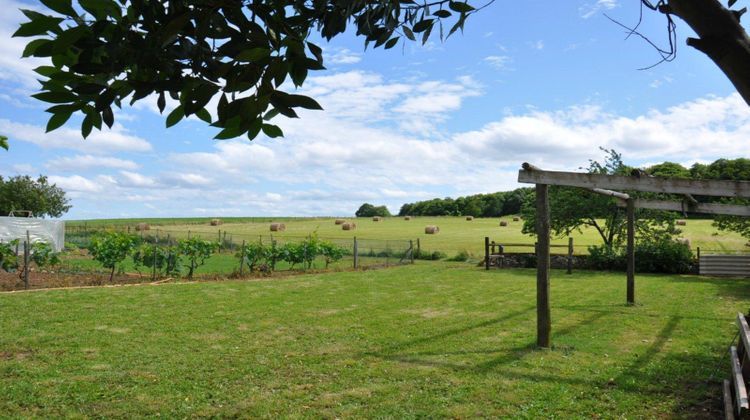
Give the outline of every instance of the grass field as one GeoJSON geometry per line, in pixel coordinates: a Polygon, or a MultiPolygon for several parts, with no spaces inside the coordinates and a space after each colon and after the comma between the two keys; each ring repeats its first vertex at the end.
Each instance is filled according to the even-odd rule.
{"type": "Polygon", "coordinates": [[[0,411],[4,416],[73,417],[206,416],[229,417],[472,417],[511,416],[521,418],[558,417],[714,418],[720,415],[720,380],[728,374],[727,347],[735,333],[733,317],[750,306],[750,281],[686,276],[637,276],[637,306],[625,307],[624,275],[580,271],[571,276],[552,272],[553,351],[535,350],[535,276],[533,270],[486,271],[455,263],[420,263],[391,269],[298,276],[285,279],[199,283],[0,294],[0,319],[4,319],[0,341],[0,411]]]}
{"type": "MultiPolygon", "coordinates": [[[[408,221],[398,217],[392,217],[376,223],[369,218],[355,218],[358,228],[353,231],[343,231],[340,226],[335,225],[333,218],[257,218],[223,219],[225,223],[221,226],[213,227],[208,225],[209,219],[154,219],[150,221],[154,228],[160,227],[169,231],[174,235],[186,234],[189,229],[194,234],[199,233],[208,238],[215,238],[218,230],[230,232],[240,238],[254,239],[261,235],[267,237],[270,233],[268,224],[272,221],[283,221],[286,226],[286,232],[273,232],[276,237],[303,237],[315,231],[321,238],[361,238],[391,240],[406,240],[419,238],[423,250],[440,250],[452,256],[464,250],[476,256],[483,256],[483,243],[485,235],[499,243],[534,243],[534,237],[521,233],[522,221],[512,221],[512,217],[496,218],[479,218],[468,222],[462,217],[418,217],[408,221]],[[435,235],[428,235],[423,232],[426,225],[438,225],[441,231],[435,235]],[[499,226],[499,220],[507,221],[508,227],[499,226]]],[[[679,226],[683,231],[681,236],[690,239],[693,249],[700,247],[704,252],[716,251],[725,252],[750,251],[750,247],[744,246],[748,242],[738,234],[719,231],[711,225],[711,220],[701,219],[689,219],[686,226],[679,226]]],[[[588,246],[601,243],[599,236],[592,228],[573,235],[576,253],[586,253],[588,246]]],[[[134,225],[143,219],[120,219],[113,220],[85,221],[99,226],[134,225]]],[[[510,251],[531,252],[532,248],[509,248],[510,251]]],[[[567,244],[567,238],[555,238],[552,243],[567,244]]],[[[84,222],[67,222],[73,227],[84,222]]]]}

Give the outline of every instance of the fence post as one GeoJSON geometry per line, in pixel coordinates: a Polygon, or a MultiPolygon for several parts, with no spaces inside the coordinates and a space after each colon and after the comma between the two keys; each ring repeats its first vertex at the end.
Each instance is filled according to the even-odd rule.
{"type": "Polygon", "coordinates": [[[696,254],[697,252],[697,264],[698,272],[700,275],[700,262],[701,252],[700,247],[697,247],[696,254]]]}
{"type": "Polygon", "coordinates": [[[353,264],[353,268],[356,269],[358,268],[358,244],[356,236],[353,239],[353,256],[354,260],[353,264]]]}
{"type": "Polygon", "coordinates": [[[191,232],[189,229],[187,235],[188,240],[192,239],[191,238],[191,232]]]}
{"type": "Polygon", "coordinates": [[[574,247],[573,244],[573,238],[569,236],[568,241],[568,248],[567,269],[567,274],[572,274],[573,256],[574,247]]]}
{"type": "Polygon", "coordinates": [[[153,262],[152,273],[152,282],[156,280],[157,252],[157,245],[155,244],[153,248],[153,259],[152,264],[153,262]]]}
{"type": "Polygon", "coordinates": [[[414,245],[413,240],[411,240],[409,241],[410,245],[410,261],[412,265],[414,262],[414,245]]]}
{"type": "Polygon", "coordinates": [[[420,256],[421,256],[421,249],[420,240],[421,239],[417,238],[417,255],[420,256]]]}
{"type": "Polygon", "coordinates": [[[24,243],[24,281],[25,289],[29,289],[29,268],[30,246],[30,235],[28,229],[26,232],[26,240],[24,243]]]}
{"type": "Polygon", "coordinates": [[[489,271],[490,266],[489,245],[489,237],[485,237],[484,240],[485,261],[485,269],[489,271]]]}
{"type": "Polygon", "coordinates": [[[245,258],[245,242],[243,239],[241,251],[240,272],[240,276],[242,276],[243,275],[243,271],[245,258]]]}
{"type": "Polygon", "coordinates": [[[386,239],[385,243],[385,247],[386,263],[386,267],[390,266],[389,265],[389,255],[390,251],[388,246],[388,242],[386,239]]]}
{"type": "Polygon", "coordinates": [[[218,234],[219,252],[223,251],[222,250],[222,244],[223,246],[221,239],[221,229],[218,229],[218,234]]]}

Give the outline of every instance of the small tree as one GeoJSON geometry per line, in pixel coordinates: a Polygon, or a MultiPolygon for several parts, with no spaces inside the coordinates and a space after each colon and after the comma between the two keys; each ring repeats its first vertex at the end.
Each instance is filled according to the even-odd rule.
{"type": "Polygon", "coordinates": [[[321,241],[318,246],[319,246],[320,255],[322,255],[325,261],[325,267],[328,268],[330,263],[338,261],[342,259],[346,252],[346,250],[342,247],[327,241],[321,241]]]}
{"type": "Polygon", "coordinates": [[[391,214],[385,205],[375,206],[369,203],[363,203],[355,213],[355,217],[373,217],[377,216],[384,217],[390,217],[391,214]]]}
{"type": "Polygon", "coordinates": [[[235,254],[239,258],[244,258],[243,264],[247,264],[249,270],[252,271],[259,265],[269,262],[269,258],[271,254],[269,247],[264,246],[261,242],[246,243],[244,247],[235,254]]]}
{"type": "Polygon", "coordinates": [[[122,262],[132,252],[136,245],[137,241],[137,237],[126,233],[118,232],[107,232],[95,235],[92,239],[88,249],[94,259],[105,267],[111,269],[110,276],[110,283],[113,279],[116,266],[122,262]]]}
{"type": "Polygon", "coordinates": [[[9,272],[17,268],[18,262],[17,253],[16,255],[15,248],[19,244],[19,239],[14,240],[7,243],[0,243],[0,269],[9,272]]]}
{"type": "Polygon", "coordinates": [[[280,260],[288,262],[290,265],[290,269],[293,269],[296,264],[303,264],[305,261],[305,250],[301,244],[297,243],[293,243],[289,242],[291,243],[286,243],[280,246],[279,249],[280,260]]]}
{"type": "Polygon", "coordinates": [[[219,244],[216,242],[204,240],[197,238],[178,240],[178,252],[189,260],[189,269],[188,278],[192,278],[193,275],[196,268],[204,264],[211,255],[218,250],[219,244]]]}
{"type": "Polygon", "coordinates": [[[14,210],[28,210],[38,217],[60,217],[71,208],[63,190],[54,184],[50,184],[46,176],[40,176],[36,179],[26,176],[17,176],[6,178],[0,177],[0,215],[5,216],[14,210]]]}
{"type": "Polygon", "coordinates": [[[147,244],[139,246],[133,253],[132,257],[135,267],[144,266],[152,270],[155,268],[159,274],[172,275],[177,275],[180,271],[179,257],[169,249],[147,244]]]}

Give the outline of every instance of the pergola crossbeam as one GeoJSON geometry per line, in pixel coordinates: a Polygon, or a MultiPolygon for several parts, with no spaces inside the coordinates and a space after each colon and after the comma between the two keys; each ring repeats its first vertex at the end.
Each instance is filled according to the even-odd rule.
{"type": "MultiPolygon", "coordinates": [[[[638,199],[634,199],[634,208],[682,212],[687,211],[693,213],[740,216],[750,217],[750,206],[710,203],[701,203],[693,204],[676,201],[660,200],[638,199]]],[[[626,207],[626,200],[618,200],[617,205],[620,207],[626,207]]]]}
{"type": "Polygon", "coordinates": [[[550,171],[541,170],[525,162],[523,169],[519,171],[518,182],[525,183],[579,187],[589,189],[599,188],[599,189],[635,191],[660,193],[731,197],[750,198],[750,181],[704,180],[699,180],[668,178],[628,176],[550,171]]]}

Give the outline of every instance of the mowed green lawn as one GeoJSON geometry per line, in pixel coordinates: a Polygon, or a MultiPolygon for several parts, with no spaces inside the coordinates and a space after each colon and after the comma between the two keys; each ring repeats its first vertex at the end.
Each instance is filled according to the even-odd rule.
{"type": "MultiPolygon", "coordinates": [[[[494,218],[479,218],[469,221],[462,217],[417,217],[407,221],[400,217],[391,217],[377,223],[368,218],[351,218],[346,220],[356,221],[357,229],[352,231],[343,231],[340,225],[334,225],[334,218],[225,219],[225,224],[214,227],[208,224],[209,218],[200,223],[200,219],[186,219],[180,224],[181,219],[153,219],[152,229],[166,229],[174,236],[187,235],[188,231],[212,239],[217,237],[218,229],[237,235],[234,240],[239,242],[243,239],[256,240],[260,235],[269,237],[271,220],[286,223],[286,232],[272,232],[276,237],[304,237],[316,231],[321,238],[350,238],[354,237],[387,240],[414,240],[419,238],[422,250],[441,251],[451,256],[465,250],[475,256],[483,256],[484,236],[500,243],[525,243],[533,245],[535,238],[521,233],[522,221],[513,221],[512,217],[494,218]],[[438,225],[441,231],[435,235],[424,234],[424,228],[428,225],[438,225]],[[507,222],[508,226],[498,226],[501,220],[507,222]]],[[[687,226],[678,226],[683,232],[680,236],[690,239],[692,248],[701,247],[703,252],[750,251],[741,235],[729,232],[720,232],[711,225],[711,220],[687,219],[687,226]]],[[[573,235],[576,253],[587,253],[588,246],[602,243],[598,233],[593,229],[587,229],[573,235]]],[[[129,224],[134,226],[139,220],[111,220],[109,224],[129,224]]],[[[508,248],[509,251],[532,252],[532,247],[524,248],[508,248]]],[[[552,243],[567,245],[567,238],[554,238],[552,243]]],[[[108,225],[106,220],[87,222],[99,225],[108,225]]],[[[565,249],[553,249],[553,252],[565,253],[565,249]]],[[[83,222],[68,222],[73,226],[83,222]]]]}
{"type": "Polygon", "coordinates": [[[535,272],[531,270],[483,270],[461,263],[421,263],[384,270],[304,275],[282,279],[43,291],[0,295],[0,412],[3,416],[76,417],[203,416],[234,417],[479,417],[483,416],[544,417],[716,417],[720,415],[720,380],[728,375],[727,348],[735,334],[734,315],[750,306],[749,280],[703,278],[692,276],[637,276],[637,306],[626,307],[624,275],[582,271],[569,276],[555,270],[552,281],[553,351],[535,349],[535,272]]]}

